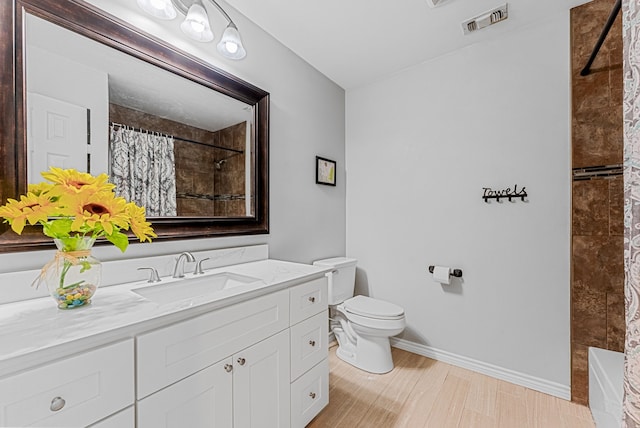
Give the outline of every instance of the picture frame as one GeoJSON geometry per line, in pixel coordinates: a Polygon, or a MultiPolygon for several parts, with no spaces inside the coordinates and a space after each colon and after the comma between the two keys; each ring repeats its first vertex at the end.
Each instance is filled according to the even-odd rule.
{"type": "Polygon", "coordinates": [[[336,186],[336,161],[331,160],[323,157],[316,156],[316,183],[326,185],[332,186],[336,186]]]}

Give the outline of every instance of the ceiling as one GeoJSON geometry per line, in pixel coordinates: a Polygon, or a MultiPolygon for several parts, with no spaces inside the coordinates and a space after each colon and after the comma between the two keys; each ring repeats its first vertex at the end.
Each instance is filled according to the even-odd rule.
{"type": "MultiPolygon", "coordinates": [[[[508,0],[509,16],[507,20],[469,35],[463,35],[461,22],[504,4],[505,0],[442,0],[435,8],[431,8],[425,0],[329,0],[319,1],[297,0],[225,0],[232,6],[340,86],[349,89],[373,82],[404,69],[466,46],[492,38],[504,36],[513,29],[535,24],[539,20],[558,15],[575,6],[586,3],[591,0],[508,0]]],[[[249,56],[251,51],[251,40],[244,39],[249,56]]]]}

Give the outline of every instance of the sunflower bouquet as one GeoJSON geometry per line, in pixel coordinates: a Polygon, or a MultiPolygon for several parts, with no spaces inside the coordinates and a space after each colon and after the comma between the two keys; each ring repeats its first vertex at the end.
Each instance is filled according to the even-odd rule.
{"type": "MultiPolygon", "coordinates": [[[[41,225],[44,234],[54,239],[58,248],[55,259],[44,268],[37,282],[46,281],[52,294],[62,309],[86,304],[98,285],[87,283],[85,272],[99,266],[90,255],[90,249],[97,238],[105,238],[123,252],[128,248],[129,240],[126,231],[130,230],[141,242],[149,241],[156,236],[146,217],[144,208],[115,195],[114,191],[115,185],[108,182],[108,177],[105,173],[95,176],[74,170],[51,167],[49,171],[40,173],[48,181],[37,184],[30,184],[26,195],[22,195],[19,200],[9,199],[6,204],[0,207],[0,215],[16,234],[22,234],[26,225],[41,225]],[[54,277],[56,284],[52,287],[47,277],[54,277]],[[55,265],[56,270],[50,269],[55,265]]],[[[92,282],[100,281],[95,277],[92,282]]]]}

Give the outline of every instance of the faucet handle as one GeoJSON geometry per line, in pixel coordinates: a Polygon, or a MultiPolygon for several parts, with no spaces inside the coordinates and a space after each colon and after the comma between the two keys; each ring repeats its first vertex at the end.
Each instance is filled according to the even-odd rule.
{"type": "Polygon", "coordinates": [[[194,270],[194,275],[200,274],[204,274],[204,272],[202,266],[202,262],[203,262],[210,259],[211,258],[206,258],[199,260],[196,265],[195,272],[194,270]]]}
{"type": "Polygon", "coordinates": [[[141,267],[136,270],[150,270],[150,277],[148,281],[146,282],[151,283],[160,282],[161,280],[159,276],[158,272],[155,268],[151,267],[141,267]]]}

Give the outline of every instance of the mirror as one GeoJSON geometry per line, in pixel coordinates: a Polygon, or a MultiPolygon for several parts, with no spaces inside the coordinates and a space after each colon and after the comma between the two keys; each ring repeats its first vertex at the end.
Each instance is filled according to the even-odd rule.
{"type": "MultiPolygon", "coordinates": [[[[268,93],[146,35],[92,6],[72,0],[15,0],[15,23],[11,36],[1,40],[15,40],[15,60],[12,47],[4,42],[0,55],[4,62],[0,84],[6,90],[16,77],[15,98],[3,102],[3,144],[0,153],[2,164],[0,195],[3,200],[24,193],[28,182],[41,181],[38,176],[48,165],[74,167],[94,173],[108,172],[123,196],[135,200],[141,192],[132,182],[130,171],[142,169],[133,164],[163,144],[171,144],[154,156],[167,160],[172,155],[173,171],[161,174],[162,183],[173,185],[173,203],[135,201],[159,210],[148,213],[159,239],[181,239],[195,237],[268,233],[268,93]],[[41,137],[56,126],[43,119],[52,105],[64,111],[73,107],[77,118],[74,125],[59,125],[59,129],[72,129],[90,145],[81,142],[62,157],[49,155],[41,137]],[[143,152],[133,152],[142,141],[149,141],[143,152]],[[88,100],[72,93],[86,94],[90,91],[97,93],[88,100]],[[5,67],[13,62],[16,68],[5,67]]],[[[51,245],[36,227],[18,238],[4,224],[0,232],[0,251],[16,251],[51,245]]],[[[11,6],[3,3],[0,7],[3,33],[12,26],[11,6]]]]}

